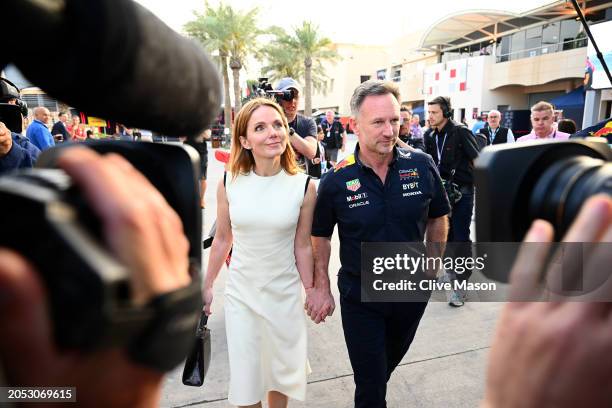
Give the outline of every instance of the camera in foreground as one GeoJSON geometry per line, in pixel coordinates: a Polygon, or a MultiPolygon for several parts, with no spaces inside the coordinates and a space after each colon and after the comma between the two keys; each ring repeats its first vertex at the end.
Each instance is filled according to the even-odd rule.
{"type": "Polygon", "coordinates": [[[100,153],[118,153],[124,157],[158,189],[180,217],[190,245],[189,256],[192,282],[189,286],[155,298],[146,306],[133,305],[129,283],[130,272],[118,262],[105,243],[101,223],[69,176],[54,165],[62,150],[72,148],[76,145],[63,145],[44,151],[37,162],[38,168],[20,171],[0,177],[0,212],[13,215],[3,219],[3,232],[0,236],[0,246],[10,248],[24,255],[37,269],[48,291],[55,343],[60,349],[90,351],[103,347],[125,346],[134,360],[162,371],[170,370],[183,359],[191,345],[201,304],[200,288],[201,240],[201,212],[198,205],[199,160],[194,149],[178,145],[124,142],[97,142],[82,144],[100,153]]]}
{"type": "MultiPolygon", "coordinates": [[[[521,242],[534,220],[542,219],[551,223],[555,230],[555,241],[560,241],[576,217],[583,203],[590,197],[597,194],[612,195],[612,151],[607,143],[593,139],[574,139],[566,141],[540,141],[492,146],[484,149],[475,164],[474,176],[476,189],[476,239],[480,243],[521,242]]],[[[507,281],[514,256],[499,253],[495,258],[500,260],[498,265],[483,272],[494,280],[507,281]]]]}

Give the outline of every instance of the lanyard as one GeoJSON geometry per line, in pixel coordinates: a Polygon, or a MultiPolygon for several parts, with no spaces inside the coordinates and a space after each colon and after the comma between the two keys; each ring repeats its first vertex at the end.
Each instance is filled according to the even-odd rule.
{"type": "Polygon", "coordinates": [[[442,160],[442,156],[447,136],[447,132],[446,134],[445,132],[443,142],[441,148],[438,143],[439,135],[440,134],[436,134],[435,141],[436,141],[437,159],[437,165],[439,168],[442,160]]]}
{"type": "Polygon", "coordinates": [[[494,133],[492,129],[491,130],[491,144],[493,144],[495,138],[500,128],[498,127],[495,131],[494,133]]]}

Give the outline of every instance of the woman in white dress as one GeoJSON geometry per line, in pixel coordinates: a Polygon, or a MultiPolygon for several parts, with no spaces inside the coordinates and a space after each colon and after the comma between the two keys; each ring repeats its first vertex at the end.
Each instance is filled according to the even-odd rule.
{"type": "Polygon", "coordinates": [[[313,261],[310,234],[316,196],[315,184],[297,167],[294,152],[289,142],[289,130],[288,124],[280,106],[270,99],[258,98],[246,103],[235,118],[229,170],[217,190],[217,228],[210,255],[204,286],[205,313],[210,314],[213,297],[213,283],[233,245],[232,254],[225,291],[225,313],[230,371],[229,402],[234,405],[244,407],[261,407],[261,401],[267,398],[270,408],[287,407],[288,398],[304,400],[308,372],[306,319],[303,305],[301,284],[307,290],[313,287],[313,261]]]}

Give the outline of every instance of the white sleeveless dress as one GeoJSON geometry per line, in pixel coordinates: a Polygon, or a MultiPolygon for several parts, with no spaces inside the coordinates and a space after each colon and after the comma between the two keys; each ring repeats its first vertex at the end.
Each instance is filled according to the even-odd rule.
{"type": "Polygon", "coordinates": [[[293,399],[304,400],[306,391],[306,377],[310,370],[307,359],[307,331],[300,279],[294,253],[294,242],[299,214],[303,201],[307,176],[301,173],[291,176],[282,170],[276,175],[262,178],[251,171],[248,175],[240,175],[234,179],[228,172],[226,180],[226,187],[233,238],[233,248],[225,292],[225,314],[230,371],[229,402],[234,405],[250,405],[265,400],[267,391],[278,391],[293,399]]]}

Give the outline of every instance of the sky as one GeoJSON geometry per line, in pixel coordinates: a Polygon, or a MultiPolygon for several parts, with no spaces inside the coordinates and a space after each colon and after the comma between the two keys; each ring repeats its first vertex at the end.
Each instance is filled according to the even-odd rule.
{"type": "MultiPolygon", "coordinates": [[[[277,24],[289,31],[305,20],[310,20],[319,25],[320,31],[335,43],[347,43],[375,45],[385,45],[402,36],[412,32],[425,29],[437,21],[452,13],[470,10],[489,10],[494,9],[512,12],[522,12],[554,2],[550,0],[514,0],[510,2],[503,2],[488,0],[431,0],[418,2],[397,0],[356,0],[352,1],[334,0],[227,0],[223,2],[241,10],[248,10],[257,6],[260,11],[261,28],[277,24]]],[[[194,18],[193,10],[204,10],[204,0],[135,0],[151,11],[172,28],[180,32],[184,24],[194,18]]],[[[219,0],[210,0],[211,5],[217,5],[219,0]]]]}

